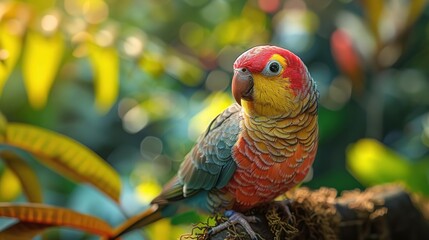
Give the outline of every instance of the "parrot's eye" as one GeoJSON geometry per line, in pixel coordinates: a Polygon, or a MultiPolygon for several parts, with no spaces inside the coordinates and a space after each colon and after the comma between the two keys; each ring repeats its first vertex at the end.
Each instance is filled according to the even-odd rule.
{"type": "Polygon", "coordinates": [[[267,76],[274,76],[278,75],[281,72],[282,68],[282,67],[278,61],[275,60],[269,61],[261,73],[267,76]]]}

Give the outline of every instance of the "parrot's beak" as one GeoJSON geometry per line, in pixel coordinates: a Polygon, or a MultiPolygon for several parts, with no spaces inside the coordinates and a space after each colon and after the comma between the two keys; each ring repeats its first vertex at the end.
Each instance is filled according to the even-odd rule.
{"type": "Polygon", "coordinates": [[[241,105],[241,99],[251,101],[253,97],[252,98],[253,92],[253,77],[249,70],[245,68],[234,69],[234,75],[232,81],[232,93],[237,103],[241,105]]]}

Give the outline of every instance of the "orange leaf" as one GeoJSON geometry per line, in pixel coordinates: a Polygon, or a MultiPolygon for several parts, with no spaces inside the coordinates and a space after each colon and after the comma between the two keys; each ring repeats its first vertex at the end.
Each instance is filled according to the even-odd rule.
{"type": "Polygon", "coordinates": [[[16,175],[20,182],[22,188],[29,202],[37,202],[39,203],[43,201],[41,187],[37,177],[34,172],[20,156],[10,151],[0,151],[0,157],[6,164],[9,169],[16,175]]]}
{"type": "Polygon", "coordinates": [[[50,227],[51,227],[51,225],[41,224],[22,222],[18,222],[0,231],[0,239],[17,240],[25,240],[32,239],[45,230],[50,227]]]}
{"type": "Polygon", "coordinates": [[[109,165],[100,157],[92,151],[83,145],[63,135],[44,129],[24,124],[12,123],[8,123],[6,127],[4,138],[4,143],[7,145],[18,147],[36,156],[39,161],[49,167],[77,181],[89,183],[94,186],[114,200],[115,202],[119,202],[119,198],[121,187],[120,177],[113,168],[109,165]]]}
{"type": "Polygon", "coordinates": [[[96,217],[89,215],[80,213],[69,209],[34,203],[20,204],[0,203],[0,216],[3,217],[17,218],[23,223],[41,224],[53,226],[69,227],[94,234],[106,236],[111,236],[113,231],[110,225],[104,221],[96,217]]]}

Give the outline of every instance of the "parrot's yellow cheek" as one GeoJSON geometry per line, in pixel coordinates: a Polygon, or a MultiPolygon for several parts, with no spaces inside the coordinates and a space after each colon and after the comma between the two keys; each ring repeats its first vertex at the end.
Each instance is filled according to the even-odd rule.
{"type": "Polygon", "coordinates": [[[241,100],[242,105],[246,112],[251,113],[255,113],[259,115],[268,116],[277,116],[282,115],[293,110],[294,108],[293,104],[295,96],[293,92],[289,89],[289,79],[280,77],[282,76],[268,78],[260,74],[253,74],[254,82],[253,97],[253,101],[241,100]]]}

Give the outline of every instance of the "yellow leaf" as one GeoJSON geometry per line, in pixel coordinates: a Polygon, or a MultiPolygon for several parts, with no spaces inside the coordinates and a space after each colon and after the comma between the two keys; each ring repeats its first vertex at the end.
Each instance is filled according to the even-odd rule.
{"type": "Polygon", "coordinates": [[[60,64],[62,58],[64,47],[64,41],[62,33],[58,32],[48,36],[46,36],[41,33],[33,31],[29,31],[27,37],[25,44],[25,49],[23,59],[23,74],[25,86],[26,87],[30,104],[35,108],[43,108],[46,104],[47,98],[60,64]]]}
{"type": "Polygon", "coordinates": [[[55,6],[55,0],[28,0],[24,1],[26,2],[34,9],[39,13],[44,12],[49,9],[55,6]]]}
{"type": "Polygon", "coordinates": [[[0,22],[0,96],[2,92],[5,84],[5,83],[13,69],[20,54],[22,46],[22,35],[14,33],[10,28],[12,26],[8,26],[8,22],[0,22]]]}
{"type": "Polygon", "coordinates": [[[409,8],[406,22],[406,26],[410,26],[414,24],[414,23],[421,15],[425,9],[426,8],[427,0],[411,0],[413,1],[409,1],[409,8]]]}
{"type": "Polygon", "coordinates": [[[18,204],[4,203],[0,203],[0,216],[5,217],[16,218],[25,224],[25,223],[38,224],[42,224],[56,226],[70,227],[87,232],[104,236],[111,236],[113,231],[110,225],[104,221],[96,217],[80,213],[69,209],[34,203],[18,204]]]}
{"type": "Polygon", "coordinates": [[[67,6],[66,11],[71,14],[76,16],[83,17],[88,23],[93,24],[98,24],[104,21],[108,16],[109,12],[109,8],[107,4],[104,0],[73,0],[68,2],[67,6]]]}
{"type": "Polygon", "coordinates": [[[21,189],[20,184],[18,179],[10,169],[6,168],[3,172],[3,173],[0,177],[0,202],[5,201],[3,202],[11,201],[17,198],[21,192],[21,189]]]}
{"type": "Polygon", "coordinates": [[[347,151],[347,164],[349,169],[356,178],[364,184],[370,186],[390,182],[405,180],[410,176],[411,170],[411,166],[409,165],[404,157],[389,149],[375,139],[362,139],[349,147],[347,151]]]}
{"type": "Polygon", "coordinates": [[[115,102],[117,98],[119,89],[119,60],[118,53],[116,49],[112,47],[101,47],[94,44],[89,45],[89,56],[93,69],[94,73],[95,95],[96,106],[98,110],[102,113],[106,113],[112,106],[115,102]]]}
{"type": "Polygon", "coordinates": [[[106,163],[103,159],[86,147],[76,141],[69,138],[63,135],[44,129],[28,125],[15,123],[9,123],[6,129],[5,140],[5,144],[20,148],[36,156],[38,160],[47,166],[77,181],[89,183],[94,186],[114,200],[115,202],[119,202],[119,198],[121,186],[120,177],[111,166],[106,163]]]}
{"type": "Polygon", "coordinates": [[[163,74],[165,69],[164,68],[163,57],[160,55],[148,52],[144,54],[143,54],[139,62],[139,66],[141,67],[143,71],[155,77],[160,77],[162,73],[163,74]]]}
{"type": "Polygon", "coordinates": [[[380,19],[384,6],[384,0],[363,0],[362,2],[364,6],[365,11],[366,11],[371,31],[372,31],[377,41],[379,41],[379,35],[380,19]]]}
{"type": "Polygon", "coordinates": [[[7,167],[13,172],[19,181],[20,185],[24,192],[29,202],[34,202],[39,203],[43,201],[42,198],[42,193],[40,184],[36,175],[32,169],[27,165],[27,163],[16,154],[12,152],[8,151],[0,151],[0,158],[5,162],[7,167]]]}
{"type": "Polygon", "coordinates": [[[185,56],[174,55],[170,55],[170,56],[166,58],[166,62],[164,63],[165,71],[169,74],[183,83],[189,86],[196,86],[201,83],[202,79],[203,72],[202,72],[200,64],[193,59],[189,58],[185,56]]]}
{"type": "Polygon", "coordinates": [[[411,191],[427,196],[429,196],[429,184],[427,172],[428,171],[429,161],[423,160],[416,162],[411,161],[379,142],[373,139],[362,139],[348,148],[347,153],[347,165],[352,174],[364,185],[369,186],[393,182],[399,182],[403,184],[411,191]]]}

